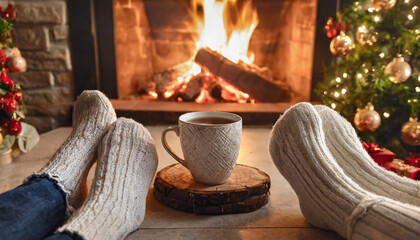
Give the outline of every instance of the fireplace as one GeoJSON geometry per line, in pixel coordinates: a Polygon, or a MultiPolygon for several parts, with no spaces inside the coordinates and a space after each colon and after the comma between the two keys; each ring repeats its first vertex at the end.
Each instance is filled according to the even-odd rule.
{"type": "MultiPolygon", "coordinates": [[[[188,111],[200,111],[211,110],[236,112],[248,119],[261,119],[250,123],[271,124],[283,111],[296,102],[314,100],[313,87],[320,78],[320,71],[328,43],[316,31],[330,14],[323,11],[321,4],[326,5],[328,1],[306,0],[236,0],[217,1],[209,0],[109,0],[103,1],[93,0],[91,15],[94,37],[96,70],[94,74],[98,80],[94,82],[80,83],[77,79],[77,71],[75,66],[75,92],[82,88],[99,88],[113,99],[114,107],[123,115],[136,118],[144,123],[153,118],[153,123],[165,123],[174,122],[179,114],[188,111]],[[202,31],[198,25],[206,24],[196,20],[206,15],[205,2],[228,3],[223,8],[231,13],[223,15],[221,21],[210,18],[212,24],[231,22],[238,23],[242,15],[249,15],[247,21],[256,26],[250,34],[249,45],[244,55],[253,59],[249,62],[245,59],[233,59],[213,46],[205,45],[197,47],[202,31]],[[221,61],[197,61],[200,51],[221,61]],[[249,83],[242,81],[244,74],[249,83]],[[181,77],[185,83],[178,84],[181,77]],[[320,56],[314,62],[314,55],[320,56]],[[257,23],[250,21],[256,17],[257,23]]],[[[226,33],[216,32],[222,38],[229,38],[236,29],[228,29],[226,33]]],[[[69,4],[76,8],[85,3],[77,1],[69,4]]],[[[70,15],[70,25],[77,20],[70,15]]],[[[74,50],[78,43],[72,40],[74,50]]],[[[78,53],[73,52],[73,60],[78,53]]]]}

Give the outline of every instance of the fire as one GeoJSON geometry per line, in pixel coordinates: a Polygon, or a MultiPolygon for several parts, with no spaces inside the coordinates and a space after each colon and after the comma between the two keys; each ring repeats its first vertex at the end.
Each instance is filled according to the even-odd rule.
{"type": "Polygon", "coordinates": [[[245,1],[242,7],[238,10],[236,0],[193,0],[193,6],[196,6],[194,17],[196,20],[198,26],[199,38],[195,45],[197,50],[203,47],[208,47],[213,50],[218,52],[230,60],[236,63],[242,61],[248,64],[252,63],[254,59],[254,54],[248,51],[250,39],[254,31],[258,24],[258,17],[256,9],[253,8],[251,0],[245,1]],[[203,17],[201,18],[197,12],[197,7],[202,7],[203,11],[203,17]]]}
{"type": "MultiPolygon", "coordinates": [[[[237,0],[192,0],[192,16],[197,26],[198,32],[198,39],[196,43],[196,51],[206,47],[218,52],[233,62],[237,63],[242,62],[248,64],[252,64],[254,60],[254,55],[252,51],[249,51],[249,43],[253,33],[259,22],[256,9],[252,5],[252,0],[245,0],[240,8],[237,5],[237,0]]],[[[182,93],[191,79],[201,73],[206,80],[199,95],[194,101],[198,103],[209,102],[214,102],[215,100],[209,92],[210,85],[215,83],[221,86],[220,97],[225,100],[230,101],[235,101],[241,103],[250,102],[254,102],[248,94],[240,91],[220,78],[211,74],[194,63],[192,68],[185,74],[177,78],[163,95],[167,99],[173,97],[177,91],[182,93]]],[[[178,101],[183,100],[175,95],[178,101]]],[[[153,97],[156,97],[154,92],[153,97]]]]}

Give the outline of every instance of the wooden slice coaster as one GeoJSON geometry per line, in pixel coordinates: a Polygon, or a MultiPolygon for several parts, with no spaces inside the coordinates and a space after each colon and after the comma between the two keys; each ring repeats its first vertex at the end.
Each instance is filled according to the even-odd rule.
{"type": "Polygon", "coordinates": [[[249,212],[254,211],[265,205],[268,201],[268,194],[270,186],[270,179],[267,174],[256,168],[244,165],[237,164],[229,180],[225,183],[220,185],[210,186],[204,185],[196,182],[188,170],[180,164],[173,164],[163,169],[157,173],[154,184],[154,195],[156,200],[169,207],[178,210],[199,214],[223,214],[249,212]]]}

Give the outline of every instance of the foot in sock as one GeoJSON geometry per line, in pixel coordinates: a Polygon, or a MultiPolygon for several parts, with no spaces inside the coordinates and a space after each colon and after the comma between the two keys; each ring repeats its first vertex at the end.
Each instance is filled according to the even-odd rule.
{"type": "Polygon", "coordinates": [[[131,232],[137,229],[144,219],[146,196],[157,167],[157,153],[152,139],[148,131],[141,125],[132,120],[120,118],[111,127],[102,140],[98,148],[98,163],[90,194],[88,198],[81,208],[73,214],[66,224],[59,228],[58,232],[64,232],[76,234],[86,239],[93,240],[97,239],[106,240],[123,239],[131,232]]]}
{"type": "Polygon", "coordinates": [[[351,239],[414,239],[420,235],[420,208],[388,199],[369,192],[363,189],[346,175],[327,148],[321,120],[316,110],[310,103],[300,103],[285,112],[275,125],[270,135],[269,148],[272,159],[279,171],[286,179],[297,194],[302,213],[311,224],[318,227],[335,231],[343,237],[351,239]]]}
{"type": "Polygon", "coordinates": [[[61,188],[66,195],[68,210],[80,207],[83,202],[86,198],[88,193],[86,181],[86,177],[90,168],[96,159],[96,152],[98,144],[112,123],[116,121],[116,115],[111,103],[105,95],[97,90],[92,91],[84,91],[78,98],[75,103],[73,113],[73,128],[71,134],[46,165],[38,172],[29,177],[28,179],[39,176],[45,176],[55,181],[61,188]]]}
{"type": "Polygon", "coordinates": [[[326,106],[320,105],[314,106],[322,120],[323,130],[325,134],[325,139],[329,150],[339,165],[349,177],[363,188],[378,195],[384,196],[402,202],[420,206],[420,182],[404,177],[402,177],[393,172],[387,170],[375,163],[364,148],[355,131],[351,124],[338,113],[326,106]]]}

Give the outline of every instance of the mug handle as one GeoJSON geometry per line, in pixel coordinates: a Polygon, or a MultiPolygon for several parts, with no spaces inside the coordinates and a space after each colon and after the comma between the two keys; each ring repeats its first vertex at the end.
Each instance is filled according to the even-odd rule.
{"type": "Polygon", "coordinates": [[[161,139],[162,143],[163,146],[168,153],[176,160],[184,166],[186,167],[186,165],[185,160],[177,156],[172,150],[169,146],[166,139],[166,134],[171,131],[174,131],[179,138],[179,127],[177,126],[173,126],[175,127],[169,127],[163,131],[161,139]]]}

